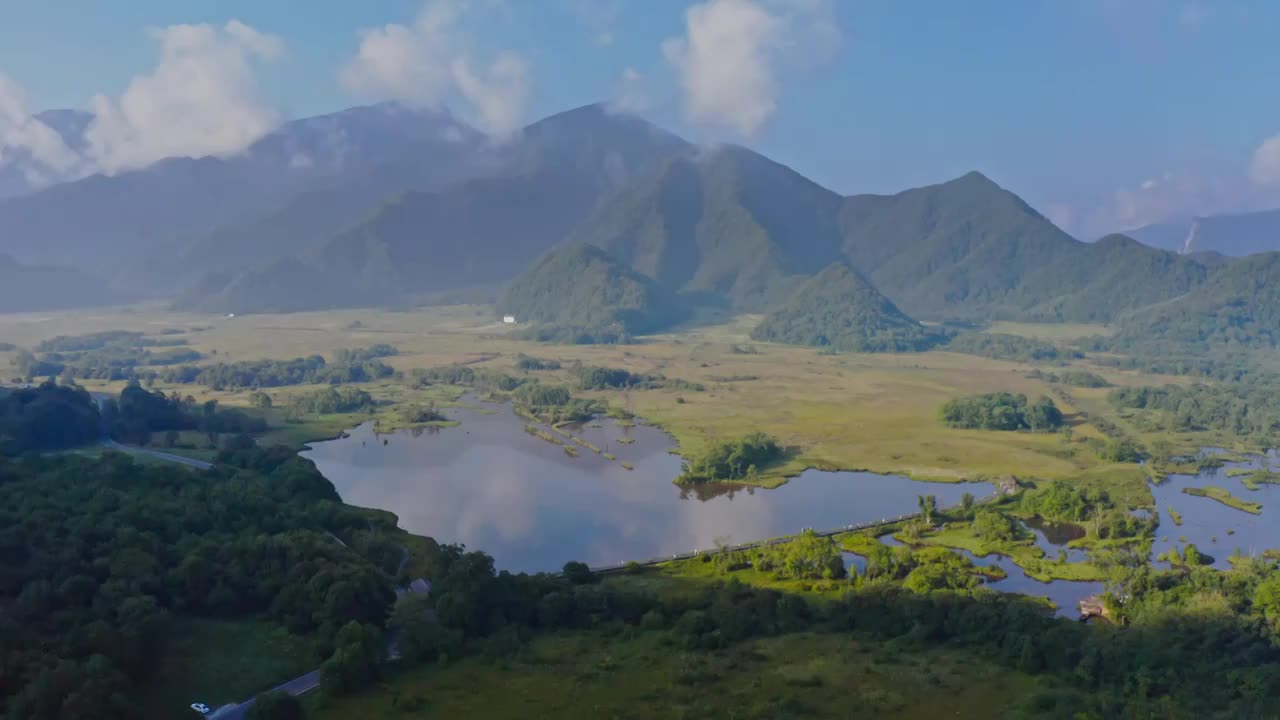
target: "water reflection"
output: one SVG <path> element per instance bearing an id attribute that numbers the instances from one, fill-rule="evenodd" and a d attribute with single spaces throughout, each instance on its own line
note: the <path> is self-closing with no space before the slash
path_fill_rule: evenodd
<path id="1" fill-rule="evenodd" d="M 525 422 L 504 405 L 479 403 L 486 413 L 457 409 L 449 414 L 463 423 L 458 427 L 378 436 L 368 424 L 352 430 L 349 437 L 315 444 L 302 455 L 314 461 L 347 503 L 393 511 L 406 530 L 491 553 L 498 568 L 516 571 L 554 570 L 571 558 L 600 566 L 664 556 L 679 552 L 796 533 L 806 528 L 831 529 L 915 511 L 917 495 L 934 494 L 942 506 L 957 503 L 966 491 L 982 497 L 992 491 L 989 485 L 936 484 L 868 473 L 824 473 L 810 470 L 778 489 L 722 487 L 684 491 L 670 482 L 680 471 L 680 458 L 670 454 L 671 438 L 649 426 L 621 427 L 607 418 L 580 429 L 580 437 L 618 458 L 616 462 L 579 446 L 579 458 L 523 430 Z"/>

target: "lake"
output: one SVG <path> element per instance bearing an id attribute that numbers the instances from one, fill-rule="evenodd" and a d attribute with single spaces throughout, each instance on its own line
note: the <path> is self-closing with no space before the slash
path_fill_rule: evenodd
<path id="1" fill-rule="evenodd" d="M 571 559 L 602 566 L 796 533 L 807 528 L 826 530 L 916 511 L 917 495 L 936 495 L 941 506 L 956 504 L 967 491 L 982 499 L 994 491 L 989 484 L 940 484 L 870 473 L 808 471 L 775 489 L 713 487 L 698 493 L 683 490 L 670 481 L 680 474 L 681 459 L 667 452 L 675 445 L 667 434 L 651 426 L 622 427 L 609 418 L 580 427 L 575 434 L 618 458 L 615 462 L 579 446 L 580 457 L 570 457 L 563 448 L 524 432 L 526 421 L 514 414 L 509 405 L 467 400 L 471 408 L 451 408 L 446 414 L 462 423 L 457 427 L 377 434 L 370 423 L 350 431 L 347 437 L 312 444 L 302 455 L 313 461 L 348 504 L 394 511 L 403 529 L 491 554 L 497 567 L 515 572 L 553 571 Z"/>
<path id="2" fill-rule="evenodd" d="M 1246 555 L 1259 554 L 1265 549 L 1280 548 L 1280 486 L 1262 483 L 1257 490 L 1248 490 L 1238 477 L 1227 475 L 1230 469 L 1266 469 L 1280 466 L 1280 460 L 1274 450 L 1267 455 L 1251 457 L 1244 462 L 1227 462 L 1222 468 L 1206 468 L 1196 475 L 1170 475 L 1164 482 L 1150 486 L 1160 515 L 1160 524 L 1152 550 L 1153 559 L 1175 547 L 1182 548 L 1188 543 L 1195 544 L 1200 551 L 1214 557 L 1214 568 L 1229 569 L 1229 556 L 1237 550 Z M 1182 492 L 1183 488 L 1194 487 L 1202 488 L 1210 485 L 1224 488 L 1241 499 L 1262 504 L 1261 514 L 1254 515 L 1222 504 L 1210 498 L 1187 495 Z M 1182 526 L 1176 525 L 1169 512 L 1170 507 L 1182 516 Z M 1217 448 L 1206 448 L 1206 454 L 1221 454 Z"/>

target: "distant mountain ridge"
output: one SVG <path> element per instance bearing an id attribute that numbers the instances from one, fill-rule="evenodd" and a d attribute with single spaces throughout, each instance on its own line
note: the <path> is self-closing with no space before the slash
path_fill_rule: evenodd
<path id="1" fill-rule="evenodd" d="M 1144 226 L 1127 232 L 1132 237 L 1150 246 L 1185 254 L 1212 252 L 1231 257 L 1242 257 L 1258 253 L 1280 251 L 1280 209 L 1254 212 L 1216 215 Z"/>
<path id="2" fill-rule="evenodd" d="M 696 146 L 644 120 L 591 104 L 531 123 L 512 141 L 497 145 L 444 112 L 427 112 L 385 103 L 288 123 L 235 158 L 170 159 L 136 172 L 86 178 L 0 202 L 0 248 L 27 266 L 74 267 L 189 310 L 217 312 L 280 312 L 358 306 L 410 306 L 440 298 L 495 299 L 542 267 L 541 276 L 570 277 L 540 265 L 559 248 L 579 248 L 558 266 L 590 268 L 595 297 L 602 297 L 601 277 L 633 287 L 656 305 L 705 305 L 771 316 L 760 332 L 788 342 L 824 342 L 871 348 L 886 333 L 915 344 L 921 319 L 1115 323 L 1164 307 L 1208 307 L 1188 302 L 1223 277 L 1263 270 L 1206 250 L 1180 256 L 1116 234 L 1090 244 L 1072 238 L 1014 194 L 978 172 L 891 195 L 840 195 L 743 146 Z M 556 325 L 556 314 L 574 311 L 540 301 L 542 323 Z"/>

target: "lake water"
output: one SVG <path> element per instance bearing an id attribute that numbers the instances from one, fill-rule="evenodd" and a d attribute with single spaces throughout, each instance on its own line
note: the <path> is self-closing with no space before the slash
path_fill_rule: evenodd
<path id="1" fill-rule="evenodd" d="M 1104 592 L 1104 584 L 1100 582 L 1064 581 L 1041 582 L 1030 577 L 1015 563 L 1005 556 L 994 554 L 983 557 L 978 556 L 966 550 L 952 550 L 966 557 L 976 565 L 982 567 L 1000 567 L 1006 574 L 1006 578 L 998 580 L 984 580 L 985 584 L 995 591 L 1045 597 L 1055 604 L 1057 616 L 1077 618 L 1079 614 L 1079 602 L 1085 598 Z M 1042 531 L 1032 528 L 1036 535 L 1038 545 L 1045 549 L 1049 557 L 1056 557 L 1060 546 L 1050 542 Z M 859 556 L 848 557 L 853 553 L 846 553 L 846 567 L 857 566 L 860 572 L 866 568 L 866 559 Z M 877 539 L 888 546 L 900 546 L 904 544 L 890 535 L 882 535 Z"/>
<path id="2" fill-rule="evenodd" d="M 1206 468 L 1197 475 L 1170 475 L 1164 482 L 1151 486 L 1161 521 L 1152 550 L 1152 559 L 1175 547 L 1181 548 L 1188 543 L 1195 544 L 1198 549 L 1214 558 L 1213 568 L 1224 569 L 1230 568 L 1229 556 L 1237 550 L 1244 554 L 1258 554 L 1265 549 L 1280 548 L 1280 486 L 1262 483 L 1257 490 L 1249 490 L 1241 483 L 1241 478 L 1227 475 L 1229 469 L 1264 469 L 1280 467 L 1280 458 L 1273 449 L 1268 455 L 1252 457 L 1245 462 L 1228 462 L 1221 468 Z M 1224 505 L 1212 499 L 1183 494 L 1183 488 L 1212 486 L 1223 487 L 1241 499 L 1262 504 L 1261 514 L 1255 515 Z M 1182 516 L 1182 526 L 1176 525 L 1169 512 L 1170 507 Z M 1221 454 L 1217 449 L 1209 448 L 1207 454 Z"/>
<path id="3" fill-rule="evenodd" d="M 614 462 L 582 446 L 572 458 L 560 447 L 524 432 L 525 420 L 516 416 L 508 405 L 471 401 L 471 409 L 453 409 L 448 414 L 462 423 L 457 427 L 379 435 L 368 424 L 352 430 L 347 437 L 313 444 L 302 456 L 312 459 L 347 503 L 393 511 L 405 530 L 488 552 L 500 569 L 531 572 L 557 570 L 569 559 L 603 566 L 791 534 L 810 528 L 825 530 L 915 512 L 917 495 L 934 494 L 941 506 L 956 504 L 966 491 L 982 498 L 993 492 L 990 485 L 928 483 L 871 473 L 807 471 L 776 490 L 719 486 L 685 491 L 670 482 L 680 471 L 680 459 L 668 452 L 674 443 L 663 431 L 647 426 L 624 427 L 607 418 L 570 429 L 572 433 L 618 458 Z M 1280 486 L 1264 485 L 1252 492 L 1226 473 L 1231 468 L 1280 467 L 1275 453 L 1192 475 L 1175 475 L 1152 489 L 1161 518 L 1152 558 L 1188 541 L 1215 558 L 1214 566 L 1226 569 L 1232 550 L 1251 553 L 1280 546 Z M 957 550 L 981 566 L 1001 566 L 1008 578 L 988 583 L 996 590 L 1048 597 L 1065 617 L 1075 615 L 1079 600 L 1103 591 L 1102 583 L 1058 581 L 1046 584 L 1032 579 L 1008 558 L 994 555 L 982 558 Z M 1030 523 L 1037 544 L 1052 559 L 1065 550 L 1071 563 L 1086 560 L 1086 552 L 1064 547 L 1082 531 L 1077 526 Z M 1262 515 L 1254 516 L 1207 499 L 1182 494 L 1182 488 L 1218 485 L 1245 499 L 1263 503 Z M 846 565 L 860 572 L 866 567 L 864 558 L 846 553 Z M 1183 526 L 1175 526 L 1167 510 L 1171 507 L 1183 516 Z"/>
<path id="4" fill-rule="evenodd" d="M 939 484 L 862 472 L 806 472 L 776 490 L 718 487 L 700 497 L 671 483 L 680 472 L 680 459 L 667 451 L 674 446 L 668 435 L 649 426 L 621 427 L 610 418 L 586 425 L 574 433 L 618 458 L 615 462 L 579 446 L 579 457 L 569 457 L 562 448 L 526 433 L 523 421 L 506 405 L 469 401 L 480 410 L 452 409 L 446 414 L 462 423 L 458 427 L 378 435 L 369 424 L 352 430 L 347 437 L 312 444 L 302 455 L 314 462 L 348 504 L 394 511 L 404 529 L 445 542 L 456 542 L 492 555 L 498 568 L 526 572 L 558 570 L 569 559 L 602 566 L 737 543 L 797 533 L 806 528 L 825 530 L 916 511 L 918 495 L 934 494 L 942 506 L 957 504 L 966 491 L 982 499 L 994 492 L 990 484 Z"/>

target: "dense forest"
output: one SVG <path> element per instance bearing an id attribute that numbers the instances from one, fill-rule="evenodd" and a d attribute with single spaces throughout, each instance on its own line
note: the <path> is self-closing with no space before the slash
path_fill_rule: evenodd
<path id="1" fill-rule="evenodd" d="M 395 371 L 376 357 L 367 359 L 359 355 L 352 362 L 328 364 L 322 356 L 314 355 L 307 357 L 288 360 L 259 360 L 173 368 L 156 373 L 156 379 L 171 383 L 204 385 L 216 390 L 251 389 L 297 385 L 358 383 L 391 377 Z"/>
<path id="2" fill-rule="evenodd" d="M 166 650 L 172 619 L 186 615 L 231 618 L 265 617 L 294 631 L 331 639 L 348 622 L 383 624 L 393 602 L 392 579 L 399 555 L 392 527 L 373 525 L 367 513 L 341 504 L 329 481 L 291 452 L 270 453 L 255 450 L 225 455 L 216 470 L 196 473 L 179 466 L 144 466 L 116 453 L 97 459 L 68 456 L 0 462 L 0 706 L 11 718 L 136 718 L 136 689 L 155 671 Z"/>
<path id="3" fill-rule="evenodd" d="M 752 339 L 824 347 L 842 351 L 867 352 L 902 352 L 926 350 L 944 341 L 944 335 L 926 328 L 904 314 L 856 271 L 844 263 L 837 263 L 824 270 L 806 283 L 785 303 L 767 315 L 752 332 Z"/>
<path id="4" fill-rule="evenodd" d="M 551 251 L 511 284 L 498 305 L 499 312 L 512 315 L 521 323 L 532 323 L 525 336 L 535 340 L 577 343 L 603 343 L 626 342 L 634 335 L 653 332 L 680 322 L 687 315 L 683 304 L 651 280 L 622 265 L 599 248 L 583 245 L 571 245 Z"/>
<path id="5" fill-rule="evenodd" d="M 47 382 L 35 388 L 26 388 L 9 391 L 0 390 L 0 455 L 16 456 L 25 453 L 76 447 L 94 442 L 102 435 L 102 424 L 98 409 L 87 391 L 77 387 L 59 386 L 52 382 Z"/>
<path id="6" fill-rule="evenodd" d="M 21 351 L 15 359 L 15 368 L 20 376 L 27 379 L 57 377 L 85 379 L 122 380 L 136 377 L 139 372 L 151 372 L 146 369 L 192 362 L 202 359 L 200 353 L 186 346 L 188 342 L 185 338 L 173 337 L 150 338 L 139 332 L 123 331 L 103 331 L 79 336 L 58 336 L 42 342 L 35 347 L 35 352 Z"/>
<path id="7" fill-rule="evenodd" d="M 102 421 L 112 438 L 125 442 L 144 445 L 149 443 L 152 433 L 174 431 L 194 430 L 213 435 L 230 434 L 238 435 L 260 433 L 267 429 L 267 422 L 242 410 L 219 408 L 216 401 L 198 403 L 191 397 L 181 397 L 176 393 L 168 397 L 161 391 L 147 391 L 135 379 L 124 388 L 118 399 L 108 399 L 102 405 Z"/>
<path id="8" fill-rule="evenodd" d="M 1078 351 L 1063 350 L 1053 343 L 1037 339 L 999 333 L 963 332 L 950 339 L 943 349 L 950 351 L 1003 360 L 1040 363 L 1049 362 L 1060 362 L 1081 357 Z"/>
<path id="9" fill-rule="evenodd" d="M 1063 425 L 1063 414 L 1050 398 L 1043 396 L 1030 403 L 1025 395 L 1000 392 L 954 399 L 946 403 L 941 410 L 941 417 L 947 425 L 958 428 L 1008 431 L 1027 430 L 1041 432 L 1052 431 Z"/>
<path id="10" fill-rule="evenodd" d="M 1250 436 L 1265 440 L 1280 437 L 1280 379 L 1265 375 L 1257 375 L 1250 381 L 1206 384 L 1127 387 L 1114 389 L 1109 394 L 1110 403 L 1120 409 L 1152 411 L 1139 417 L 1138 421 L 1148 428 L 1174 431 L 1223 430 L 1242 436 Z"/>

